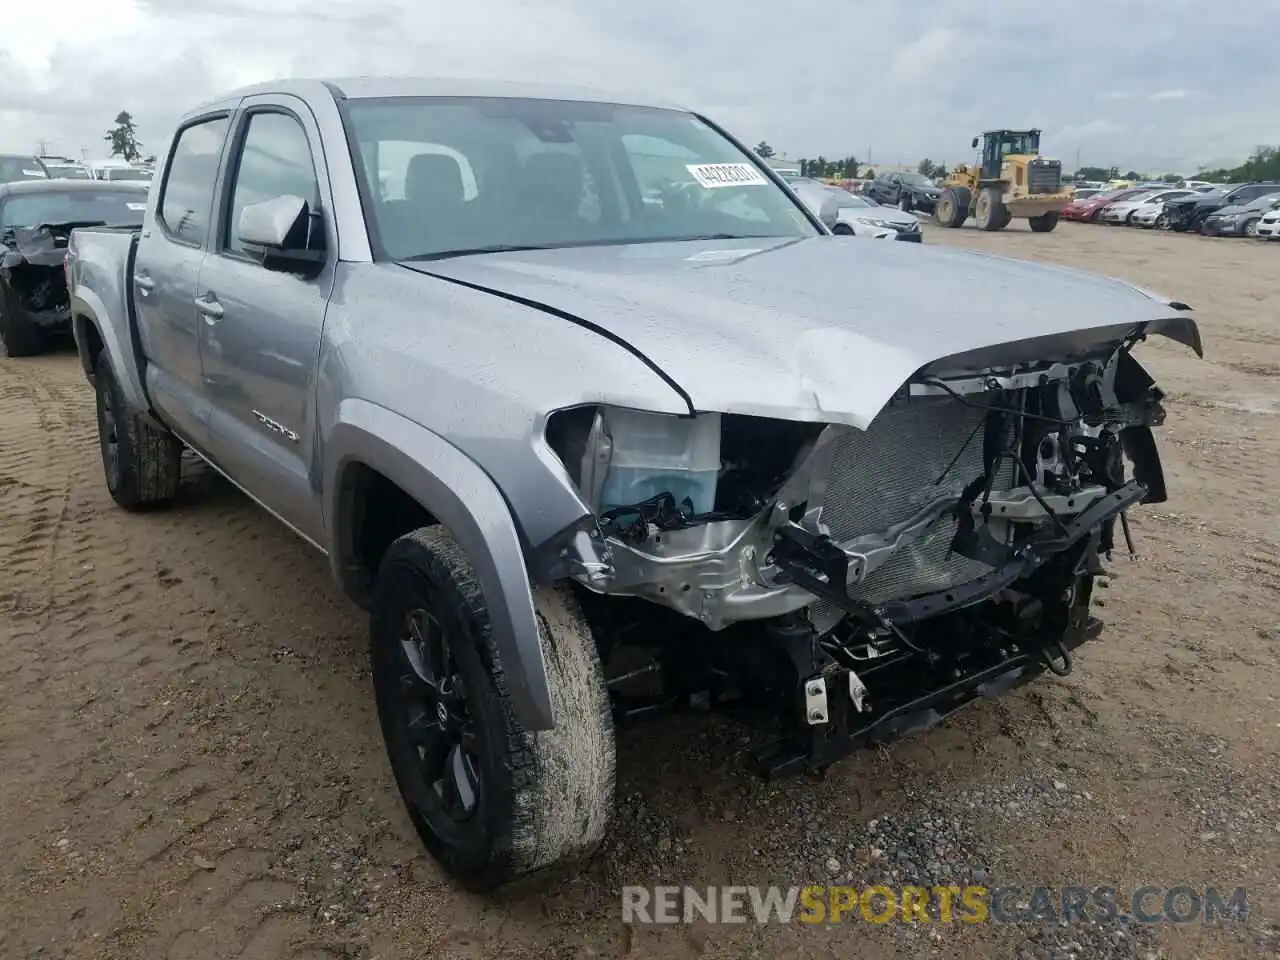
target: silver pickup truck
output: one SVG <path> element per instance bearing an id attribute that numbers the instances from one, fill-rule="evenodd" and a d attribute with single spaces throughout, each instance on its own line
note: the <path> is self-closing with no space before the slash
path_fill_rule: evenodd
<path id="1" fill-rule="evenodd" d="M 123 509 L 153 508 L 179 493 L 181 449 L 189 448 L 329 558 L 335 580 L 371 614 L 371 670 L 392 772 L 423 843 L 460 882 L 482 889 L 583 856 L 602 839 L 613 803 L 615 724 L 674 707 L 732 709 L 757 724 L 751 759 L 767 775 L 825 768 L 854 748 L 934 724 L 974 700 L 1071 666 L 1073 651 L 1099 631 L 1089 598 L 1130 507 L 1167 496 L 1150 427 L 1163 419 L 1160 392 L 1131 352 L 1149 334 L 1202 349 L 1189 308 L 1113 279 L 942 248 L 833 237 L 768 167 L 710 120 L 684 109 L 588 92 L 442 82 L 362 79 L 277 83 L 234 92 L 183 117 L 158 171 L 141 231 L 76 229 L 67 262 L 78 355 L 96 395 L 106 486 Z"/>

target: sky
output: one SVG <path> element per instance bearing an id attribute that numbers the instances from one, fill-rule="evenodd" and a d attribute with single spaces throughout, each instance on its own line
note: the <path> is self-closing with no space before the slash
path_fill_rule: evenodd
<path id="1" fill-rule="evenodd" d="M 786 0 L 266 0 L 65 0 L 57 5 L 24 4 L 7 11 L 0 42 L 4 81 L 0 91 L 0 150 L 82 154 L 106 156 L 103 135 L 121 109 L 131 111 L 145 152 L 162 152 L 178 115 L 191 106 L 241 85 L 281 77 L 405 75 L 553 81 L 648 94 L 704 112 L 751 144 L 763 139 L 788 158 L 850 155 L 880 163 L 913 163 L 924 157 L 951 164 L 967 159 L 971 136 L 987 128 L 1036 126 L 1045 130 L 1042 149 L 1072 169 L 1075 163 L 1127 167 L 1154 174 L 1237 164 L 1259 144 L 1280 145 L 1280 0 L 1075 0 L 1066 4 L 1028 0 Z"/>

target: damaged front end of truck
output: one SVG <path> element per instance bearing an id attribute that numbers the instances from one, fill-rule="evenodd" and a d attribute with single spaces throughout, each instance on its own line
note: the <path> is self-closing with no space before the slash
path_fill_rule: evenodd
<path id="1" fill-rule="evenodd" d="M 1161 392 L 1131 352 L 1152 329 L 1142 323 L 1090 348 L 1062 350 L 1068 360 L 1003 362 L 1000 347 L 936 361 L 917 371 L 863 429 L 853 425 L 711 413 L 679 418 L 593 405 L 561 411 L 549 420 L 547 438 L 593 512 L 597 525 L 570 565 L 584 590 L 620 721 L 688 705 L 729 709 L 769 730 L 754 756 L 767 776 L 823 768 L 852 750 L 933 725 L 980 697 L 997 695 L 1045 672 L 1067 675 L 1076 649 L 1102 629 L 1090 612 L 1093 589 L 1118 543 L 1133 551 L 1126 513 L 1133 506 L 1167 499 L 1152 429 L 1164 420 Z M 1194 325 L 1186 318 L 1181 339 L 1200 351 Z"/>

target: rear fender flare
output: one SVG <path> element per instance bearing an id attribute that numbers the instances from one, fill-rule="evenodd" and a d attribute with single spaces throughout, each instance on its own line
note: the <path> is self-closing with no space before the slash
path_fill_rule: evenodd
<path id="1" fill-rule="evenodd" d="M 376 470 L 401 488 L 450 531 L 467 554 L 481 588 L 508 683 L 513 709 L 527 731 L 550 729 L 555 725 L 548 679 L 539 634 L 539 623 L 519 533 L 506 500 L 496 485 L 476 463 L 441 436 L 377 404 L 357 399 L 342 400 L 326 443 L 324 508 L 330 559 L 334 575 L 350 595 L 355 593 L 350 524 L 341 494 L 346 471 L 357 463 Z"/>
<path id="2" fill-rule="evenodd" d="M 94 366 L 86 331 L 90 326 L 97 332 L 128 407 L 139 412 L 146 412 L 150 407 L 127 329 L 122 331 L 108 319 L 110 315 L 99 297 L 92 291 L 82 285 L 71 299 L 72 328 L 81 367 L 92 384 L 94 377 Z"/>

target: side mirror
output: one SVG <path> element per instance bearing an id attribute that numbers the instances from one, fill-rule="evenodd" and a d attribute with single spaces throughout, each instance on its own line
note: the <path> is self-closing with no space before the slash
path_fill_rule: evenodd
<path id="1" fill-rule="evenodd" d="M 238 239 L 248 246 L 261 248 L 263 253 L 263 266 L 269 270 L 313 276 L 320 272 L 326 260 L 324 249 L 313 249 L 310 241 L 314 230 L 319 228 L 319 213 L 311 211 L 305 199 L 292 195 L 282 195 L 243 207 L 240 215 L 237 230 Z"/>
<path id="2" fill-rule="evenodd" d="M 979 144 L 979 138 L 975 136 L 971 142 L 971 148 L 977 148 Z"/>

